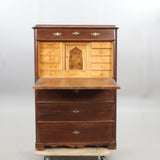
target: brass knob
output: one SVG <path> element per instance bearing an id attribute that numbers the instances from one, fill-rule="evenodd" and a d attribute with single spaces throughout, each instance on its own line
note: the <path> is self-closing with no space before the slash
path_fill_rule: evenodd
<path id="1" fill-rule="evenodd" d="M 81 132 L 76 130 L 72 132 L 74 133 L 73 134 L 77 135 Z"/>
<path id="2" fill-rule="evenodd" d="M 100 33 L 99 33 L 95 32 L 90 34 L 94 37 L 96 37 L 100 35 Z"/>
<path id="3" fill-rule="evenodd" d="M 80 34 L 79 32 L 76 31 L 74 32 L 71 33 L 76 36 Z"/>
<path id="4" fill-rule="evenodd" d="M 62 33 L 58 32 L 52 34 L 56 37 L 61 37 L 62 35 Z"/>
<path id="5" fill-rule="evenodd" d="M 72 112 L 76 114 L 80 112 L 78 109 L 74 109 Z"/>

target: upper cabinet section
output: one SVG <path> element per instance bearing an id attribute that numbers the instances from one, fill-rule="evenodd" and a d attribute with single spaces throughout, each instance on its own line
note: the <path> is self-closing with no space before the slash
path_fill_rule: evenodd
<path id="1" fill-rule="evenodd" d="M 35 58 L 35 82 L 40 78 L 113 78 L 116 82 L 117 78 L 117 27 L 113 25 L 37 25 L 33 27 L 34 31 L 34 36 Z"/>

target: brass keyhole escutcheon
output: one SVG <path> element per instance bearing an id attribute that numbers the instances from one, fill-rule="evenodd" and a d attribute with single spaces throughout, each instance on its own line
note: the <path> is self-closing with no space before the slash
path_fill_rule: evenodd
<path id="1" fill-rule="evenodd" d="M 80 112 L 78 109 L 74 109 L 72 112 L 76 114 Z"/>
<path id="2" fill-rule="evenodd" d="M 74 32 L 71 33 L 76 36 L 80 34 L 79 32 L 76 31 Z"/>
<path id="3" fill-rule="evenodd" d="M 62 35 L 62 33 L 58 32 L 52 34 L 56 37 L 61 37 Z"/>
<path id="4" fill-rule="evenodd" d="M 81 132 L 76 130 L 75 130 L 73 133 L 73 134 L 77 135 Z"/>
<path id="5" fill-rule="evenodd" d="M 100 35 L 100 33 L 99 33 L 95 32 L 90 34 L 94 37 L 96 37 Z"/>

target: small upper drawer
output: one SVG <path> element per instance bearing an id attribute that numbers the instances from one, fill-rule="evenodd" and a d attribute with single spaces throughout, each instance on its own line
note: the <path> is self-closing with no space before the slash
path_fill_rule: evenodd
<path id="1" fill-rule="evenodd" d="M 75 40 L 82 41 L 104 41 L 108 40 L 109 41 L 114 40 L 114 29 L 38 29 L 37 34 L 37 40 L 44 40 L 63 41 L 71 41 Z"/>
<path id="2" fill-rule="evenodd" d="M 111 42 L 100 42 L 102 43 L 96 42 L 92 42 L 91 45 L 92 49 L 97 48 L 95 49 L 100 48 L 106 48 L 111 49 L 113 47 L 113 43 Z"/>

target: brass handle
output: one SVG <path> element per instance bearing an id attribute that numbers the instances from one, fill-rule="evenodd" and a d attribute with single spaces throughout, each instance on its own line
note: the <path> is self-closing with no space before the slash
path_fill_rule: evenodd
<path id="1" fill-rule="evenodd" d="M 80 34 L 79 32 L 76 31 L 74 32 L 71 33 L 76 36 Z"/>
<path id="2" fill-rule="evenodd" d="M 95 32 L 90 34 L 94 37 L 96 37 L 100 35 L 100 33 L 99 33 Z"/>
<path id="3" fill-rule="evenodd" d="M 74 109 L 72 112 L 76 114 L 80 112 L 78 109 Z"/>
<path id="4" fill-rule="evenodd" d="M 74 133 L 73 134 L 77 135 L 81 132 L 76 130 L 72 132 Z"/>
<path id="5" fill-rule="evenodd" d="M 61 37 L 62 35 L 62 33 L 58 32 L 52 34 L 56 37 Z"/>

